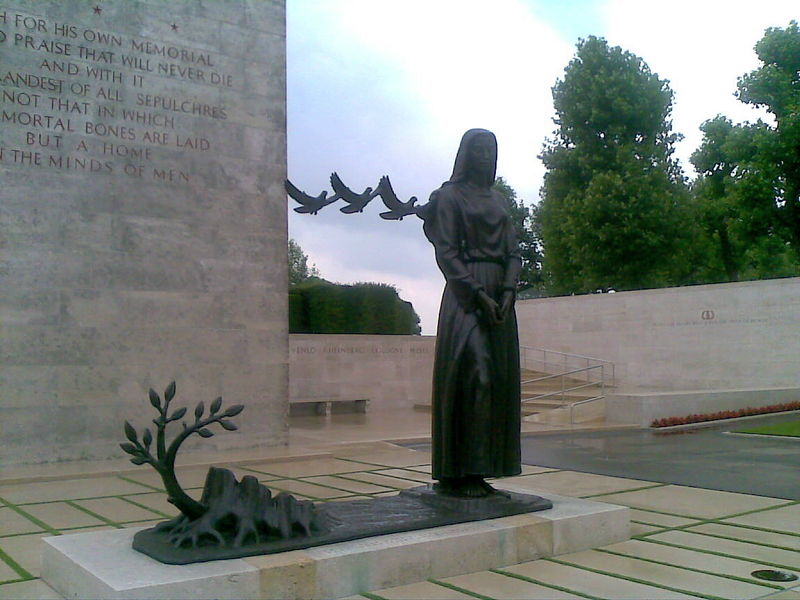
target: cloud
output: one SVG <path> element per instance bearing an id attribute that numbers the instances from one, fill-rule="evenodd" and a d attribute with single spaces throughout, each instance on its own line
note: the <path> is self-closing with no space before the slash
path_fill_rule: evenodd
<path id="1" fill-rule="evenodd" d="M 694 174 L 688 158 L 703 140 L 699 127 L 703 122 L 721 113 L 731 118 L 734 122 L 768 117 L 766 111 L 753 108 L 734 98 L 737 77 L 758 67 L 759 63 L 753 48 L 768 27 L 786 27 L 792 18 L 798 18 L 798 5 L 796 1 L 763 0 L 756 2 L 709 0 L 673 0 L 669 2 L 645 2 L 630 0 L 609 0 L 605 6 L 606 38 L 611 45 L 618 45 L 643 58 L 662 79 L 668 79 L 675 94 L 673 114 L 673 130 L 685 136 L 676 153 L 687 173 Z"/>
<path id="2" fill-rule="evenodd" d="M 688 172 L 690 154 L 701 143 L 699 124 L 721 112 L 737 120 L 754 120 L 764 115 L 733 98 L 737 77 L 758 66 L 752 47 L 768 26 L 785 26 L 797 14 L 796 1 L 761 0 L 757 3 L 711 0 L 673 0 L 669 2 L 622 0 L 553 3 L 549 0 L 289 0 L 287 9 L 289 176 L 298 187 L 314 194 L 329 188 L 328 175 L 334 170 L 355 191 L 375 186 L 380 176 L 387 173 L 402 200 L 416 194 L 421 202 L 448 177 L 462 132 L 474 126 L 494 130 L 499 142 L 498 173 L 529 203 L 537 201 L 544 170 L 536 156 L 554 128 L 551 88 L 575 53 L 575 33 L 597 35 L 642 57 L 659 76 L 669 80 L 675 93 L 674 130 L 685 135 L 676 154 Z M 333 205 L 314 218 L 290 212 L 289 230 L 328 279 L 349 282 L 368 279 L 398 285 L 422 316 L 423 331 L 433 334 L 442 281 L 418 219 L 410 218 L 400 223 L 382 221 L 378 206 L 369 206 L 363 215 L 344 216 Z"/>
<path id="3" fill-rule="evenodd" d="M 545 137 L 553 130 L 551 87 L 572 55 L 572 44 L 535 16 L 526 3 L 512 0 L 492 2 L 461 0 L 382 2 L 362 0 L 292 0 L 287 4 L 289 176 L 298 187 L 314 194 L 329 188 L 328 175 L 335 170 L 353 190 L 376 185 L 380 175 L 388 174 L 402 199 L 416 195 L 422 201 L 449 176 L 461 134 L 470 127 L 484 127 L 495 131 L 500 147 L 498 171 L 528 202 L 536 200 L 544 169 L 536 158 Z M 364 214 L 346 217 L 332 207 L 315 217 L 290 215 L 290 235 L 296 239 L 327 278 L 348 283 L 369 278 L 400 286 L 422 317 L 423 331 L 433 333 L 442 282 L 418 219 L 405 219 L 401 224 L 381 221 L 376 205 L 368 207 Z"/>

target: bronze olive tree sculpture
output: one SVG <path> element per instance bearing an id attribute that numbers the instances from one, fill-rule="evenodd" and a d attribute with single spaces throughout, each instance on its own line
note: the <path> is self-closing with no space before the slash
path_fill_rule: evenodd
<path id="1" fill-rule="evenodd" d="M 217 423 L 225 430 L 233 431 L 238 428 L 230 419 L 243 411 L 244 405 L 234 405 L 222 411 L 222 397 L 216 398 L 210 405 L 207 414 L 203 401 L 199 402 L 194 411 L 194 422 L 182 422 L 182 429 L 167 447 L 166 431 L 168 424 L 182 420 L 188 411 L 184 406 L 170 413 L 170 404 L 176 393 L 176 385 L 173 381 L 165 390 L 163 401 L 153 389 L 148 390 L 150 403 L 158 412 L 158 416 L 152 421 L 156 428 L 155 448 L 151 449 L 154 438 L 149 428 L 145 429 L 140 439 L 134 427 L 126 420 L 124 429 L 128 441 L 119 445 L 136 465 L 150 464 L 161 476 L 170 502 L 182 513 L 176 518 L 158 525 L 154 531 L 169 533 L 169 540 L 175 547 L 209 545 L 238 547 L 272 537 L 289 538 L 294 534 L 311 535 L 312 531 L 323 531 L 325 527 L 313 504 L 306 500 L 298 500 L 285 492 L 275 496 L 253 476 L 245 476 L 238 482 L 233 473 L 226 469 L 211 467 L 207 474 L 201 500 L 195 500 L 185 492 L 178 482 L 175 471 L 175 461 L 180 445 L 193 434 L 208 438 L 214 435 L 209 426 Z"/>

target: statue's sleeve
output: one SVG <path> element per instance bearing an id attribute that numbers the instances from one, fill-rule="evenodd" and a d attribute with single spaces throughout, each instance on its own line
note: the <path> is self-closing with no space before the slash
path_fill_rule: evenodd
<path id="1" fill-rule="evenodd" d="M 476 307 L 476 293 L 484 288 L 470 274 L 460 255 L 461 241 L 463 237 L 460 227 L 458 209 L 453 198 L 445 194 L 440 194 L 436 191 L 432 195 L 425 211 L 423 230 L 427 238 L 434 245 L 436 261 L 448 284 L 453 291 L 463 309 L 467 312 L 472 312 Z"/>
<path id="2" fill-rule="evenodd" d="M 522 261 L 518 237 L 513 221 L 509 217 L 505 222 L 505 246 L 506 254 L 505 269 L 503 285 L 504 290 L 516 291 L 522 266 Z"/>

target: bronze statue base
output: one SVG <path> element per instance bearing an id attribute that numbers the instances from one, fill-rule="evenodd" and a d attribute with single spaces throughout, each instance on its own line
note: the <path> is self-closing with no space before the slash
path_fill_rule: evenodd
<path id="1" fill-rule="evenodd" d="M 359 500 L 318 504 L 317 509 L 332 526 L 327 532 L 309 536 L 299 533 L 295 537 L 269 539 L 239 547 L 213 545 L 213 539 L 201 539 L 199 546 L 178 548 L 169 542 L 169 534 L 150 529 L 139 532 L 134 537 L 133 548 L 163 563 L 172 564 L 184 564 L 284 552 L 369 537 L 502 517 L 548 509 L 553 506 L 550 501 L 538 496 L 501 491 L 486 497 L 474 498 L 460 498 L 437 493 L 429 485 L 402 491 L 396 496 Z"/>

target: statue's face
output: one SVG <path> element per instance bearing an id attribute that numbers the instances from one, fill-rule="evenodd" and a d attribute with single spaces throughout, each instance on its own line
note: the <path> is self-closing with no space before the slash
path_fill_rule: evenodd
<path id="1" fill-rule="evenodd" d="M 484 172 L 491 171 L 494 167 L 496 158 L 495 153 L 495 147 L 492 138 L 487 135 L 478 135 L 472 142 L 469 149 L 470 167 L 478 171 Z"/>

